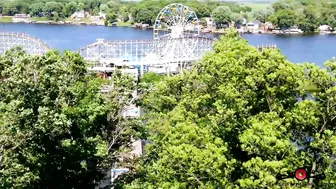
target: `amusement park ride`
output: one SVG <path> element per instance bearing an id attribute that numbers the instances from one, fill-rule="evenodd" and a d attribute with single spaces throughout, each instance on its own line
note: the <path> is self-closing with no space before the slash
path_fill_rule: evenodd
<path id="1" fill-rule="evenodd" d="M 92 62 L 94 66 L 90 70 L 96 71 L 110 75 L 115 69 L 122 68 L 126 68 L 129 70 L 138 70 L 140 74 L 151 71 L 163 74 L 178 73 L 182 68 L 186 68 L 193 62 L 197 61 L 205 52 L 212 49 L 213 39 L 201 36 L 199 21 L 194 11 L 190 8 L 181 4 L 174 3 L 166 6 L 161 10 L 156 19 L 153 30 L 154 34 L 153 40 L 108 41 L 103 39 L 99 39 L 94 43 L 79 49 L 78 52 L 85 60 Z M 0 53 L 2 54 L 11 48 L 17 46 L 21 46 L 28 53 L 36 55 L 44 54 L 51 49 L 50 47 L 39 40 L 24 34 L 18 33 L 14 33 L 0 32 Z"/>
<path id="2" fill-rule="evenodd" d="M 92 70 L 106 72 L 110 72 L 119 67 L 138 68 L 141 74 L 148 71 L 151 71 L 159 73 L 177 73 L 183 68 L 198 60 L 204 53 L 204 52 L 212 49 L 213 39 L 204 37 L 200 35 L 200 27 L 198 19 L 195 13 L 188 7 L 181 4 L 170 4 L 163 8 L 158 15 L 154 24 L 154 36 L 153 40 L 113 41 L 105 41 L 104 39 L 100 39 L 95 43 L 87 46 L 80 49 L 79 52 L 86 60 L 95 62 L 96 63 Z"/>

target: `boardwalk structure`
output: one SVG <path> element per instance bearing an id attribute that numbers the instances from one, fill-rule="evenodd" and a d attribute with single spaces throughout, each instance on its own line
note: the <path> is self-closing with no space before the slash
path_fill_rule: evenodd
<path id="1" fill-rule="evenodd" d="M 87 46 L 80 49 L 79 52 L 86 60 L 95 62 L 94 66 L 91 69 L 96 71 L 109 72 L 119 67 L 140 68 L 141 72 L 152 71 L 160 73 L 163 73 L 167 71 L 175 72 L 193 62 L 199 60 L 204 53 L 212 49 L 213 39 L 199 36 L 189 36 L 187 37 L 171 39 L 164 38 L 157 40 L 144 40 L 122 41 L 107 41 L 100 39 L 95 43 Z"/>
<path id="2" fill-rule="evenodd" d="M 93 63 L 93 67 L 89 68 L 91 70 L 109 74 L 116 69 L 121 68 L 138 69 L 140 74 L 150 71 L 164 74 L 167 73 L 178 73 L 184 68 L 188 68 L 194 62 L 198 60 L 208 51 L 212 50 L 214 39 L 205 37 L 200 34 L 200 28 L 199 21 L 195 13 L 188 7 L 181 4 L 170 4 L 163 8 L 158 15 L 154 24 L 153 35 L 153 40 L 135 40 L 113 41 L 102 39 L 98 39 L 94 43 L 81 48 L 77 51 L 84 59 Z M 36 55 L 40 55 L 45 53 L 51 49 L 48 45 L 37 39 L 21 33 L 14 33 L 0 32 L 0 55 L 13 47 L 20 46 L 28 53 Z M 269 48 L 276 48 L 276 45 L 267 45 L 263 46 L 257 46 L 258 49 Z"/>
<path id="3" fill-rule="evenodd" d="M 154 40 L 136 40 L 110 41 L 102 39 L 99 39 L 94 43 L 81 48 L 77 52 L 86 60 L 94 63 L 92 68 L 88 69 L 101 72 L 110 72 L 121 67 L 137 68 L 141 69 L 140 73 L 151 71 L 159 73 L 164 73 L 168 72 L 175 73 L 184 68 L 188 67 L 192 63 L 198 60 L 208 51 L 212 50 L 214 39 L 205 37 L 200 35 L 187 35 L 177 38 L 169 38 L 165 37 Z M 0 54 L 4 54 L 9 49 L 19 46 L 23 48 L 27 53 L 35 55 L 42 55 L 52 49 L 52 48 L 38 39 L 22 33 L 0 32 Z M 277 48 L 273 43 L 269 45 L 259 45 L 255 47 L 260 50 L 262 49 Z"/>

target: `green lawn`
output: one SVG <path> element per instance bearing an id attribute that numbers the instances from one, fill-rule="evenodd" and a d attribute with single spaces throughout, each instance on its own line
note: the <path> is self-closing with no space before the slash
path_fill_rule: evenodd
<path id="1" fill-rule="evenodd" d="M 77 22 L 90 23 L 91 21 L 92 20 L 88 17 L 80 20 L 73 19 L 71 18 L 67 18 L 65 19 L 66 21 Z"/>
<path id="2" fill-rule="evenodd" d="M 85 18 L 80 20 L 76 20 L 69 18 L 65 18 L 67 19 L 61 19 L 58 21 L 67 21 L 78 22 L 82 22 L 87 23 L 91 22 L 90 18 Z M 32 17 L 31 20 L 34 21 L 53 21 L 51 20 L 46 17 Z"/>
<path id="3" fill-rule="evenodd" d="M 271 4 L 267 3 L 246 3 L 243 5 L 248 6 L 252 8 L 252 11 L 248 13 L 248 17 L 250 21 L 251 20 L 253 19 L 252 12 L 253 10 L 257 10 L 268 9 L 266 8 L 271 6 Z"/>
<path id="4" fill-rule="evenodd" d="M 8 16 L 4 16 L 0 17 L 0 22 L 5 23 L 12 22 L 12 18 L 14 17 Z"/>
<path id="5" fill-rule="evenodd" d="M 31 20 L 34 21 L 51 21 L 46 17 L 32 17 Z"/>
<path id="6" fill-rule="evenodd" d="M 272 5 L 268 3 L 250 3 L 246 4 L 243 4 L 252 8 L 252 10 L 265 9 L 270 6 Z"/>
<path id="7" fill-rule="evenodd" d="M 126 22 L 117 22 L 117 26 L 121 26 L 128 27 L 132 25 L 130 21 Z"/>

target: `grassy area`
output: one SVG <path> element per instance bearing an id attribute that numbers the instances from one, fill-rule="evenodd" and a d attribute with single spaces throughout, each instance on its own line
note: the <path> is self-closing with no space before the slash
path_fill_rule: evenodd
<path id="1" fill-rule="evenodd" d="M 65 19 L 66 21 L 77 22 L 90 23 L 91 21 L 92 20 L 88 17 L 80 20 L 76 20 L 71 18 L 67 18 Z"/>
<path id="2" fill-rule="evenodd" d="M 46 17 L 32 17 L 31 20 L 34 21 L 49 21 L 51 20 Z"/>
<path id="3" fill-rule="evenodd" d="M 119 26 L 128 27 L 132 25 L 130 21 L 126 22 L 117 22 L 117 26 Z"/>
<path id="4" fill-rule="evenodd" d="M 8 16 L 2 16 L 4 17 L 0 17 L 0 22 L 5 23 L 7 23 L 12 22 L 12 18 L 14 17 Z"/>
<path id="5" fill-rule="evenodd" d="M 90 18 L 80 19 L 82 20 L 77 20 L 69 18 L 65 18 L 67 19 L 61 19 L 58 21 L 66 21 L 79 22 L 83 22 L 87 23 L 91 22 Z M 53 21 L 51 20 L 46 17 L 34 17 L 30 19 L 33 21 Z"/>
<path id="6" fill-rule="evenodd" d="M 252 8 L 252 11 L 254 10 L 259 10 L 268 9 L 266 8 L 271 6 L 271 4 L 269 3 L 245 3 L 247 4 L 243 4 Z M 253 16 L 251 11 L 250 13 L 249 11 L 248 15 L 248 19 L 251 20 L 253 19 Z"/>
<path id="7" fill-rule="evenodd" d="M 253 11 L 254 10 L 266 9 L 266 8 L 271 6 L 271 4 L 267 3 L 251 3 L 247 4 L 244 5 L 251 7 Z"/>

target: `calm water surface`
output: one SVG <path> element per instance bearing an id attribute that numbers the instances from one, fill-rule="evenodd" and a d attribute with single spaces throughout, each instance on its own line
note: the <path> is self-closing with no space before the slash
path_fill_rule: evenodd
<path id="1" fill-rule="evenodd" d="M 71 50 L 75 50 L 95 42 L 97 38 L 103 38 L 107 40 L 124 40 L 147 39 L 153 39 L 153 34 L 151 30 L 144 30 L 125 27 L 84 26 L 49 25 L 39 24 L 20 24 L 4 23 L 0 25 L 0 31 L 13 32 L 22 32 L 40 39 L 52 47 L 62 51 L 67 49 Z M 283 36 L 259 34 L 247 34 L 243 36 L 253 45 L 275 44 L 279 47 L 289 60 L 296 63 L 303 62 L 314 62 L 319 65 L 323 65 L 325 61 L 330 59 L 336 55 L 335 43 L 336 41 L 336 35 L 303 35 Z"/>

